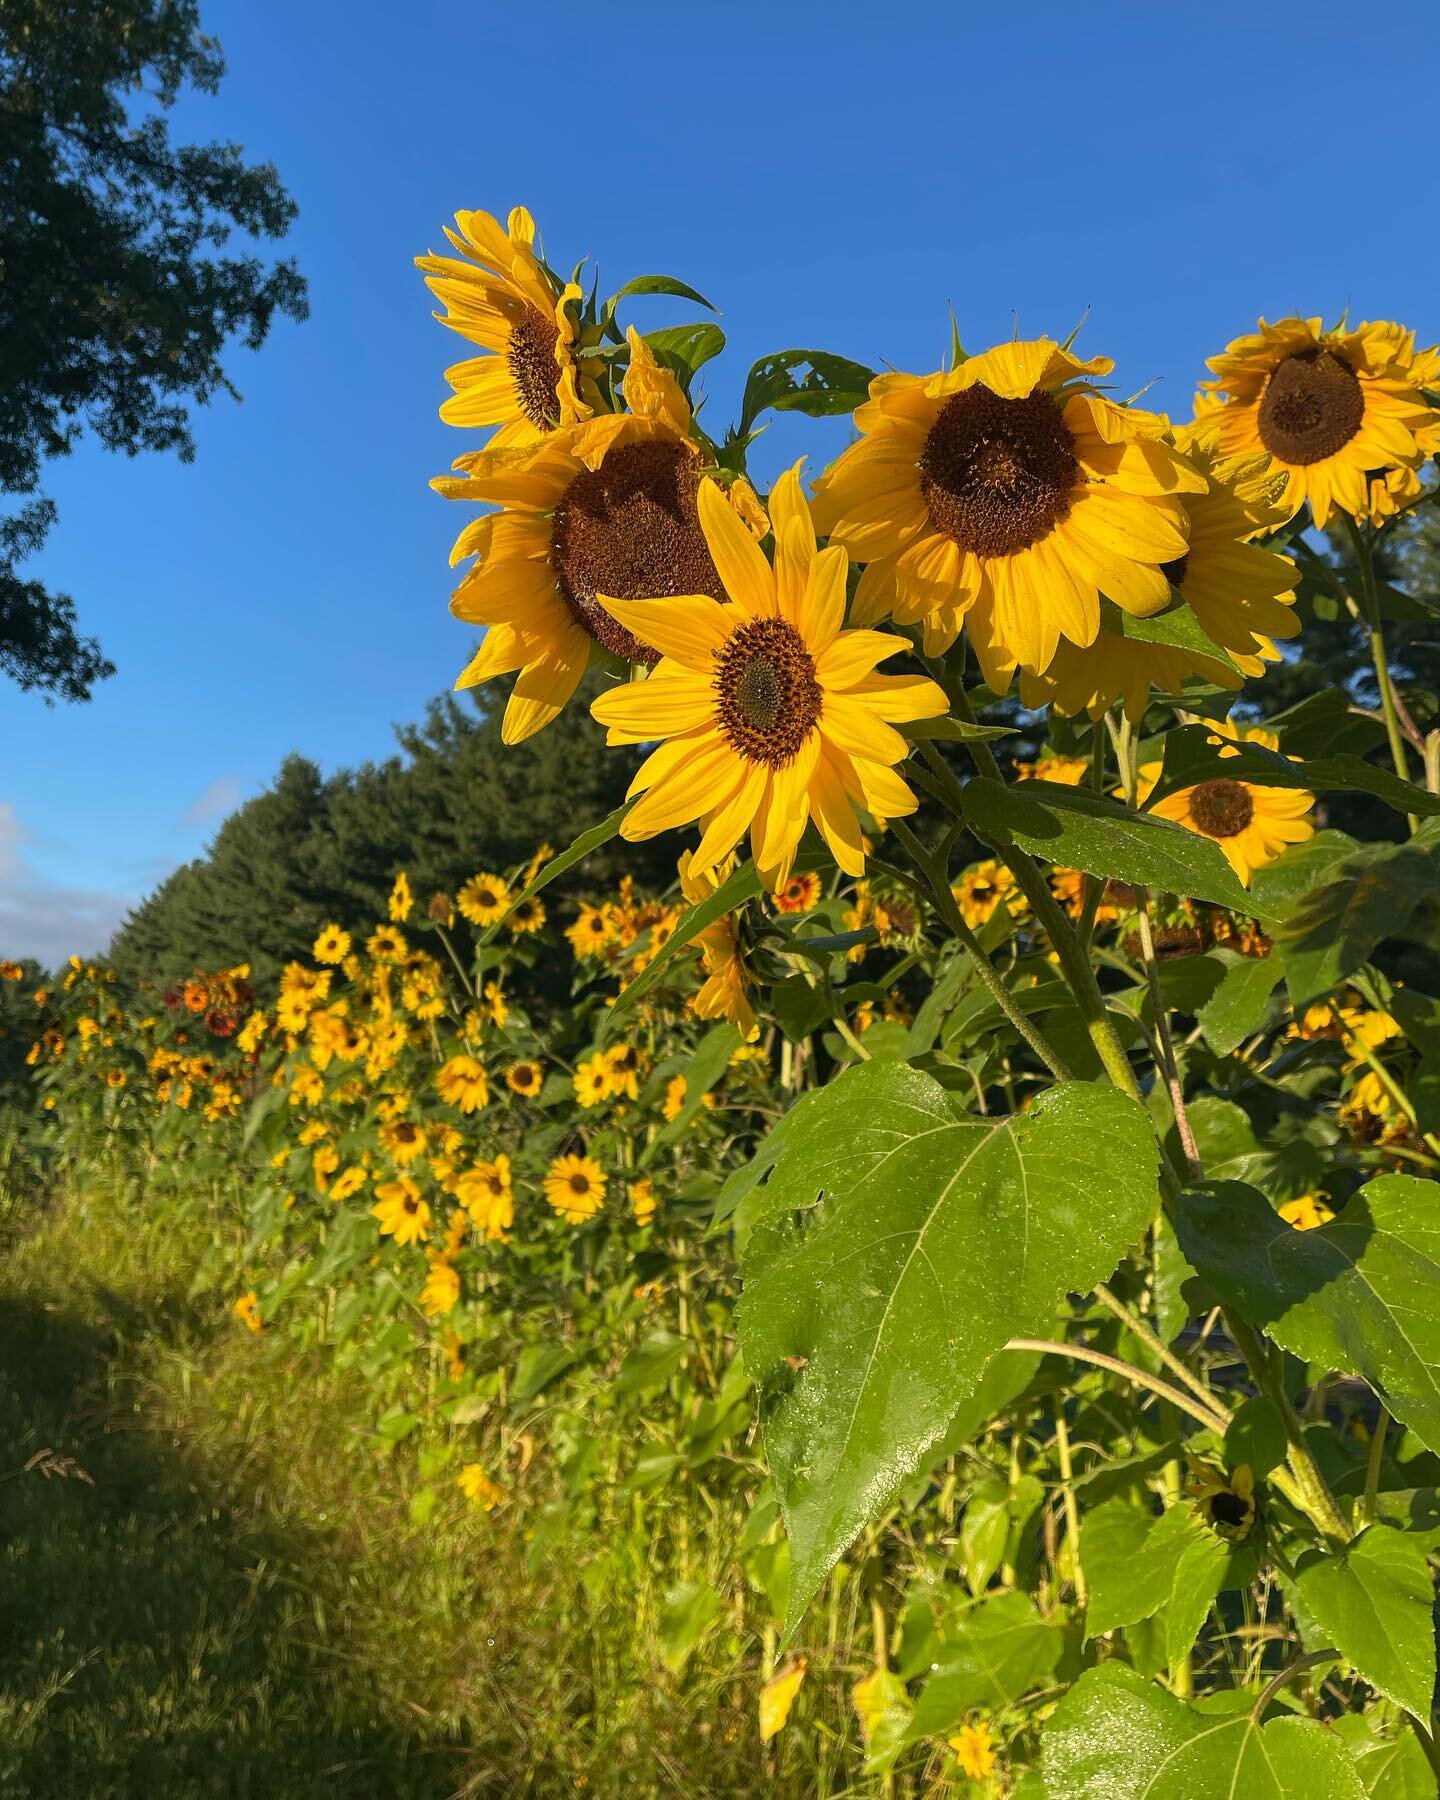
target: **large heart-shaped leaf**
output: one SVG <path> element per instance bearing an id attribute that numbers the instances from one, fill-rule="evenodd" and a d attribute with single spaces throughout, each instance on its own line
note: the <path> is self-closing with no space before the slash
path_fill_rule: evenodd
<path id="1" fill-rule="evenodd" d="M 1341 1741 L 1318 1721 L 1281 1716 L 1261 1726 L 1248 1695 L 1235 1694 L 1233 1708 L 1203 1711 L 1180 1700 L 1124 1664 L 1110 1662 L 1085 1672 L 1043 1728 L 1041 1763 L 1046 1800 L 1364 1800 L 1365 1790 Z"/>
<path id="2" fill-rule="evenodd" d="M 1081 1557 L 1089 1588 L 1085 1634 L 1090 1638 L 1152 1617 L 1163 1608 L 1174 1608 L 1173 1634 L 1177 1642 L 1186 1639 L 1177 1654 L 1166 1654 L 1171 1662 L 1188 1651 L 1216 1595 L 1221 1591 L 1231 1553 L 1188 1505 L 1176 1505 L 1157 1517 L 1119 1498 L 1097 1508 L 1086 1516 L 1081 1535 Z"/>
<path id="3" fill-rule="evenodd" d="M 1426 1546 L 1420 1538 L 1382 1523 L 1368 1527 L 1338 1554 L 1314 1553 L 1296 1566 L 1300 1597 L 1327 1641 L 1336 1647 L 1369 1685 L 1429 1725 L 1436 1675 L 1433 1610 L 1434 1592 Z"/>
<path id="4" fill-rule="evenodd" d="M 751 1216 L 739 1326 L 743 1355 L 761 1396 L 767 1454 L 781 1494 L 792 1547 L 792 1628 L 823 1577 L 859 1531 L 888 1505 L 906 1478 L 922 1469 L 988 1365 L 1010 1338 L 1049 1331 L 1063 1295 L 1106 1278 L 1155 1212 L 1157 1149 L 1143 1109 L 1111 1088 L 1066 1083 L 1039 1097 L 1027 1114 L 999 1119 L 970 1116 L 933 1078 L 905 1064 L 873 1062 L 848 1070 L 789 1115 L 776 1146 L 759 1152 L 769 1178 L 746 1202 Z"/>
<path id="5" fill-rule="evenodd" d="M 1298 1007 L 1334 988 L 1341 980 L 1358 968 L 1381 940 L 1403 929 L 1419 904 L 1440 894 L 1440 858 L 1426 839 L 1418 837 L 1405 844 L 1373 844 L 1360 846 L 1342 861 L 1329 867 L 1323 882 L 1294 899 L 1274 942 L 1283 959 L 1291 1000 Z"/>
<path id="6" fill-rule="evenodd" d="M 1366 1379 L 1430 1450 L 1440 1452 L 1440 1184 L 1410 1176 L 1385 1174 L 1363 1186 L 1334 1220 L 1317 1230 L 1296 1231 L 1279 1217 L 1262 1194 L 1240 1182 L 1219 1182 L 1185 1194 L 1176 1229 L 1184 1253 L 1222 1298 L 1295 1356 Z"/>
<path id="7" fill-rule="evenodd" d="M 982 1601 L 949 1626 L 917 1703 L 906 1740 L 911 1742 L 951 1730 L 975 1707 L 993 1712 L 1003 1710 L 1046 1681 L 1060 1659 L 1065 1641 L 1062 1630 L 1043 1622 L 1030 1596 L 1011 1590 Z"/>
<path id="8" fill-rule="evenodd" d="M 1031 779 L 1013 786 L 976 778 L 965 789 L 967 814 L 980 833 L 988 835 L 1009 834 L 1022 848 L 1053 862 L 1093 874 L 1211 902 L 1259 917 L 1259 903 L 1249 896 L 1215 841 L 1168 820 L 1138 812 L 1087 789 Z"/>

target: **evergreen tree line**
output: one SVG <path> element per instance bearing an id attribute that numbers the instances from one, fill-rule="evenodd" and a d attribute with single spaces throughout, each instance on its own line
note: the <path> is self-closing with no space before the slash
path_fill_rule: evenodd
<path id="1" fill-rule="evenodd" d="M 109 955 L 122 979 L 172 984 L 199 970 L 248 962 L 262 991 L 329 921 L 363 937 L 383 918 L 395 871 L 405 869 L 421 910 L 436 892 L 451 896 L 476 872 L 504 873 L 529 860 L 543 841 L 561 849 L 615 808 L 638 758 L 604 746 L 602 731 L 589 717 L 582 693 L 553 724 L 518 747 L 501 744 L 498 711 L 448 693 L 432 702 L 422 723 L 398 728 L 399 755 L 327 776 L 303 755 L 287 756 L 272 785 L 225 820 L 205 854 L 178 869 L 127 917 L 111 943 Z M 616 839 L 588 859 L 582 870 L 546 891 L 546 904 L 568 918 L 565 894 L 611 884 L 630 871 L 641 885 L 660 889 L 674 878 L 675 845 L 668 840 L 630 846 Z"/>

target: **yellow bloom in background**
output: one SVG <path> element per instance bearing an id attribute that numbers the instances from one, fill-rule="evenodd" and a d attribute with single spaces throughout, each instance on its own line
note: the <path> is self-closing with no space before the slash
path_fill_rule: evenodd
<path id="1" fill-rule="evenodd" d="M 8 959 L 0 959 L 0 980 L 18 982 L 24 979 L 25 972 L 23 966 L 18 962 Z"/>
<path id="2" fill-rule="evenodd" d="M 1154 692 L 1183 695 L 1185 681 L 1192 677 L 1236 693 L 1244 685 L 1238 666 L 1218 651 L 1153 642 L 1102 631 L 1092 645 L 1082 648 L 1063 641 L 1043 674 L 1021 668 L 1018 688 L 1023 705 L 1036 711 L 1050 705 L 1069 716 L 1084 712 L 1096 719 L 1121 700 L 1132 723 L 1141 719 Z"/>
<path id="3" fill-rule="evenodd" d="M 1097 639 L 1102 595 L 1128 613 L 1146 617 L 1166 608 L 1172 595 L 1162 566 L 1183 555 L 1187 545 L 1180 495 L 1203 489 L 1204 479 L 1165 439 L 1162 418 L 1109 402 L 1086 378 L 1111 372 L 1109 358 L 1078 359 L 1049 339 L 1006 343 L 934 375 L 886 374 L 877 378 L 854 418 L 863 438 L 846 450 L 816 486 L 816 524 L 866 567 L 856 594 L 855 620 L 868 623 L 891 613 L 900 623 L 923 625 L 927 652 L 939 654 L 966 628 L 987 682 L 1001 692 L 1017 663 L 1043 672 L 1062 640 L 1084 647 Z"/>
<path id="4" fill-rule="evenodd" d="M 1335 1213 L 1328 1203 L 1325 1196 L 1319 1192 L 1311 1192 L 1283 1204 L 1278 1208 L 1279 1216 L 1298 1231 L 1315 1229 L 1327 1223 L 1335 1217 Z"/>
<path id="5" fill-rule="evenodd" d="M 488 1103 L 489 1093 L 486 1071 L 477 1059 L 466 1053 L 449 1058 L 435 1077 L 437 1089 L 444 1100 L 468 1115 L 482 1108 Z"/>
<path id="6" fill-rule="evenodd" d="M 637 1099 L 640 1081 L 648 1068 L 648 1055 L 633 1045 L 617 1044 L 604 1051 L 602 1061 L 602 1076 L 606 1097 Z"/>
<path id="7" fill-rule="evenodd" d="M 814 871 L 791 876 L 774 896 L 778 912 L 791 914 L 807 911 L 817 903 L 823 891 L 820 877 Z"/>
<path id="8" fill-rule="evenodd" d="M 747 994 L 755 982 L 742 954 L 734 914 L 726 914 L 701 931 L 694 941 L 699 950 L 705 981 L 689 1005 L 699 1018 L 726 1018 L 738 1027 L 748 1042 L 759 1037 L 759 1026 Z M 704 874 L 694 873 L 692 852 L 685 851 L 680 858 L 678 869 L 683 894 L 692 907 L 705 901 L 729 874 L 728 865 Z"/>
<path id="9" fill-rule="evenodd" d="M 618 934 L 615 923 L 601 907 L 582 903 L 577 919 L 564 932 L 576 956 L 582 959 L 601 955 L 608 946 L 617 941 Z"/>
<path id="10" fill-rule="evenodd" d="M 486 211 L 461 211 L 445 234 L 457 255 L 426 255 L 415 259 L 431 291 L 446 309 L 436 319 L 484 351 L 445 371 L 454 395 L 439 408 L 442 420 L 459 427 L 498 427 L 490 441 L 491 449 L 516 448 L 535 443 L 558 428 L 590 416 L 593 379 L 578 357 L 577 324 L 581 294 L 579 286 L 554 282 L 535 250 L 535 222 L 525 207 L 515 207 L 504 227 Z"/>
<path id="11" fill-rule="evenodd" d="M 368 1180 L 368 1172 L 360 1165 L 351 1165 L 336 1176 L 330 1187 L 330 1198 L 337 1203 L 350 1197 L 361 1190 Z"/>
<path id="12" fill-rule="evenodd" d="M 1282 506 L 1288 518 L 1308 502 L 1315 525 L 1323 527 L 1336 509 L 1356 519 L 1381 518 L 1401 504 L 1422 464 L 1440 447 L 1440 415 L 1421 390 L 1436 374 L 1433 351 L 1415 353 L 1413 335 L 1388 322 L 1324 328 L 1321 319 L 1290 317 L 1271 325 L 1261 318 L 1258 332 L 1236 339 L 1208 363 L 1215 375 L 1201 390 L 1221 403 L 1197 419 L 1223 457 L 1263 452 L 1286 477 Z"/>
<path id="13" fill-rule="evenodd" d="M 392 923 L 402 923 L 407 920 L 414 905 L 414 898 L 406 873 L 402 870 L 396 875 L 388 901 L 388 916 Z"/>
<path id="14" fill-rule="evenodd" d="M 908 646 L 892 634 L 843 630 L 847 560 L 838 545 L 820 551 L 796 469 L 781 476 L 770 499 L 777 546 L 774 568 L 711 482 L 701 486 L 698 513 L 731 606 L 695 593 L 643 605 L 602 594 L 599 599 L 624 624 L 645 629 L 664 656 L 649 680 L 611 689 L 591 706 L 613 745 L 661 741 L 634 777 L 628 793 L 642 796 L 624 818 L 620 834 L 633 842 L 699 819 L 705 826 L 691 865 L 697 877 L 717 868 L 748 829 L 761 877 L 772 891 L 785 884 L 807 821 L 813 817 L 845 872 L 863 874 L 864 856 L 859 811 L 895 818 L 915 811 L 916 797 L 893 769 L 909 752 L 893 722 L 935 717 L 947 710 L 944 692 L 926 677 L 876 675 L 877 664 Z"/>
<path id="15" fill-rule="evenodd" d="M 509 1016 L 509 1008 L 498 982 L 491 980 L 484 984 L 481 1006 L 482 1015 L 497 1028 L 503 1028 Z"/>
<path id="16" fill-rule="evenodd" d="M 1171 795 L 1150 809 L 1155 815 L 1173 820 L 1218 843 L 1241 882 L 1248 885 L 1255 870 L 1269 863 L 1290 844 L 1306 841 L 1316 829 L 1308 816 L 1314 804 L 1314 795 L 1303 790 L 1268 787 L 1217 776 Z M 1212 726 L 1215 735 L 1238 743 L 1254 743 L 1272 751 L 1279 748 L 1278 735 L 1259 727 L 1226 723 Z M 1139 798 L 1143 801 L 1158 780 L 1162 764 L 1150 762 L 1140 769 Z"/>
<path id="17" fill-rule="evenodd" d="M 381 1143 L 399 1165 L 407 1166 L 423 1155 L 427 1147 L 427 1135 L 425 1127 L 412 1120 L 402 1116 L 382 1124 L 379 1133 Z"/>
<path id="18" fill-rule="evenodd" d="M 605 1203 L 606 1178 L 598 1163 L 588 1156 L 569 1154 L 555 1159 L 548 1168 L 543 1184 L 546 1201 L 570 1225 L 580 1224 L 600 1211 Z"/>
<path id="19" fill-rule="evenodd" d="M 397 1244 L 403 1246 L 413 1242 L 421 1242 L 428 1236 L 432 1220 L 431 1207 L 422 1197 L 417 1183 L 406 1174 L 376 1185 L 377 1202 L 370 1210 L 379 1223 L 382 1235 L 392 1236 Z"/>
<path id="20" fill-rule="evenodd" d="M 475 1506 L 487 1512 L 493 1511 L 505 1502 L 506 1496 L 504 1489 L 487 1475 L 482 1465 L 477 1462 L 464 1465 L 457 1479 L 457 1484 L 465 1496 Z"/>
<path id="21" fill-rule="evenodd" d="M 1064 785 L 1084 785 L 1089 780 L 1091 765 L 1087 757 L 1070 757 L 1047 753 L 1030 763 L 1016 762 L 1015 767 L 1017 779 L 1036 779 Z"/>
<path id="22" fill-rule="evenodd" d="M 452 1329 L 447 1329 L 442 1338 L 442 1351 L 446 1359 L 447 1376 L 450 1381 L 457 1383 L 462 1380 L 465 1372 L 464 1345 L 458 1333 Z"/>
<path id="23" fill-rule="evenodd" d="M 1002 901 L 1013 914 L 1023 909 L 1024 900 L 1008 867 L 995 859 L 986 859 L 964 871 L 959 881 L 952 890 L 965 922 L 974 930 L 988 922 Z"/>
<path id="24" fill-rule="evenodd" d="M 645 1227 L 653 1222 L 658 1204 L 651 1178 L 645 1177 L 630 1184 L 628 1191 L 632 1213 L 637 1225 Z"/>
<path id="25" fill-rule="evenodd" d="M 506 919 L 507 928 L 517 936 L 535 933 L 541 930 L 546 922 L 546 908 L 536 896 L 518 901 Z"/>
<path id="26" fill-rule="evenodd" d="M 996 1764 L 993 1735 L 988 1724 L 981 1721 L 974 1724 L 967 1722 L 947 1742 L 955 1754 L 960 1771 L 973 1781 L 987 1780 L 994 1772 Z"/>
<path id="27" fill-rule="evenodd" d="M 575 1094 L 581 1106 L 589 1110 L 604 1101 L 610 1094 L 605 1054 L 597 1051 L 594 1055 L 578 1064 L 573 1079 Z"/>
<path id="28" fill-rule="evenodd" d="M 263 1321 L 259 1311 L 257 1293 L 253 1289 L 237 1299 L 232 1309 L 235 1316 L 243 1322 L 251 1332 L 258 1334 L 263 1331 Z"/>
<path id="29" fill-rule="evenodd" d="M 427 1318 L 440 1317 L 450 1312 L 459 1301 L 461 1289 L 460 1278 L 452 1266 L 441 1257 L 431 1251 L 428 1274 L 417 1303 Z"/>
<path id="30" fill-rule="evenodd" d="M 491 1162 L 479 1162 L 461 1174 L 455 1184 L 455 1195 L 480 1231 L 490 1241 L 503 1241 L 513 1222 L 513 1192 L 509 1157 L 502 1152 Z"/>
<path id="31" fill-rule="evenodd" d="M 340 965 L 351 950 L 351 936 L 336 924 L 327 924 L 314 941 L 312 952 L 317 961 L 330 965 Z"/>
<path id="32" fill-rule="evenodd" d="M 366 948 L 371 957 L 380 963 L 395 964 L 403 961 L 410 951 L 403 934 L 393 925 L 382 925 L 376 928 L 367 941 Z"/>
<path id="33" fill-rule="evenodd" d="M 604 606 L 602 594 L 628 601 L 697 593 L 720 599 L 724 593 L 695 509 L 705 455 L 692 435 L 691 409 L 679 384 L 632 329 L 624 388 L 628 413 L 605 415 L 576 430 L 559 433 L 522 460 L 483 452 L 457 460 L 460 475 L 431 484 L 448 497 L 475 500 L 504 509 L 469 524 L 453 548 L 452 563 L 477 558 L 453 595 L 450 609 L 459 619 L 488 628 L 480 648 L 455 685 L 465 688 L 518 670 L 502 724 L 504 742 L 517 743 L 549 723 L 569 701 L 594 652 L 603 651 L 634 664 L 653 664 L 657 650 Z"/>
<path id="34" fill-rule="evenodd" d="M 481 873 L 473 876 L 462 886 L 456 896 L 456 904 L 463 917 L 478 927 L 487 927 L 502 918 L 511 904 L 511 895 L 506 881 L 501 876 Z"/>
<path id="35" fill-rule="evenodd" d="M 534 1098 L 541 1092 L 544 1077 L 542 1065 L 532 1060 L 524 1060 L 508 1067 L 505 1075 L 506 1085 L 513 1092 L 525 1098 Z"/>
<path id="36" fill-rule="evenodd" d="M 800 1658 L 773 1676 L 764 1684 L 759 1697 L 759 1730 L 762 1744 L 771 1741 L 784 1727 L 807 1672 L 808 1664 L 804 1658 Z"/>
<path id="37" fill-rule="evenodd" d="M 678 1074 L 668 1079 L 662 1109 L 663 1116 L 667 1122 L 676 1119 L 684 1107 L 688 1086 L 686 1078 L 683 1074 Z"/>

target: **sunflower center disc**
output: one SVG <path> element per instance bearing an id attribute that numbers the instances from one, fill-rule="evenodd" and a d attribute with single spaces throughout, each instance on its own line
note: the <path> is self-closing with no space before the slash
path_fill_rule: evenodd
<path id="1" fill-rule="evenodd" d="M 1252 821 L 1254 814 L 1254 802 L 1248 789 L 1240 783 L 1226 778 L 1216 778 L 1199 784 L 1192 790 L 1189 799 L 1189 812 L 1196 826 L 1205 834 L 1218 839 L 1234 837 L 1243 831 Z"/>
<path id="2" fill-rule="evenodd" d="M 736 629 L 719 655 L 715 683 L 720 727 L 734 749 L 748 759 L 779 768 L 791 763 L 820 714 L 823 697 L 810 653 L 797 629 L 777 616 L 750 619 Z"/>
<path id="3" fill-rule="evenodd" d="M 698 455 L 684 445 L 667 441 L 618 445 L 606 453 L 598 469 L 577 475 L 554 508 L 550 558 L 573 616 L 595 641 L 628 661 L 654 664 L 660 655 L 613 619 L 594 599 L 598 593 L 630 601 L 701 593 L 723 603 L 727 598 L 701 530 L 697 513 Z"/>
<path id="4" fill-rule="evenodd" d="M 1333 455 L 1355 436 L 1364 418 L 1364 396 L 1359 381 L 1345 360 L 1333 352 L 1316 347 L 1287 356 L 1272 372 L 1259 407 L 1257 427 L 1261 442 L 1270 453 L 1288 464 L 1306 466 Z"/>
<path id="5" fill-rule="evenodd" d="M 963 549 L 991 558 L 1020 551 L 1044 537 L 1069 511 L 1071 493 L 1081 473 L 1072 438 L 1055 401 L 1044 391 L 1021 398 L 1002 398 L 980 382 L 947 399 L 930 430 L 920 457 L 921 487 L 933 525 Z"/>
<path id="6" fill-rule="evenodd" d="M 511 331 L 507 353 L 508 365 L 524 415 L 539 430 L 548 432 L 558 427 L 560 414 L 557 390 L 561 373 L 556 351 L 560 331 L 555 321 L 538 308 L 527 304 L 521 318 Z"/>
<path id="7" fill-rule="evenodd" d="M 1160 565 L 1160 572 L 1174 588 L 1180 589 L 1183 585 L 1188 568 L 1188 551 L 1178 558 Z"/>
<path id="8" fill-rule="evenodd" d="M 569 1184 L 573 1192 L 579 1195 L 586 1195 L 589 1190 L 589 1180 L 584 1174 L 572 1174 L 569 1179 Z"/>

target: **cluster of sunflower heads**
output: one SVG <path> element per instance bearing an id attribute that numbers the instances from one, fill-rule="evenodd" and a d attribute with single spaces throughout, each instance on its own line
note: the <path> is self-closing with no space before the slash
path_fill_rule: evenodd
<path id="1" fill-rule="evenodd" d="M 450 256 L 418 259 L 451 327 L 482 352 L 448 370 L 447 422 L 493 433 L 434 485 L 445 495 L 491 507 L 462 530 L 451 561 L 468 564 L 451 608 L 487 634 L 459 685 L 515 674 L 503 725 L 508 742 L 538 731 L 569 701 L 592 662 L 633 676 L 592 703 L 613 744 L 659 744 L 633 778 L 627 838 L 698 824 L 692 878 L 716 870 L 748 830 L 761 879 L 780 892 L 812 821 L 843 871 L 863 874 L 865 823 L 911 813 L 918 800 L 899 770 L 914 738 L 949 710 L 969 652 L 987 699 L 1015 689 L 1026 706 L 1097 717 L 1118 704 L 1138 720 L 1155 694 L 1235 692 L 1297 633 L 1297 567 L 1282 547 L 1310 521 L 1323 526 L 1337 509 L 1370 531 L 1415 500 L 1423 463 L 1440 445 L 1439 356 L 1390 323 L 1324 329 L 1317 319 L 1265 324 L 1215 358 L 1192 420 L 1181 424 L 1108 393 L 1111 360 L 1044 337 L 951 356 L 936 372 L 878 374 L 821 353 L 765 358 L 750 371 L 741 423 L 717 445 L 696 423 L 695 375 L 724 340 L 709 321 L 643 334 L 616 319 L 620 301 L 652 292 L 701 298 L 670 277 L 642 277 L 603 303 L 544 263 L 529 213 L 517 208 L 506 227 L 484 212 L 458 215 Z M 762 501 L 744 469 L 757 415 L 772 406 L 816 414 L 852 411 L 858 436 L 806 493 L 799 466 L 782 473 Z"/>

